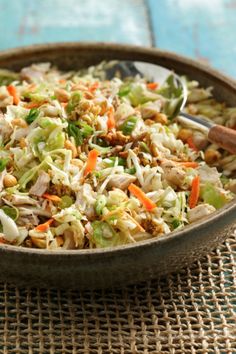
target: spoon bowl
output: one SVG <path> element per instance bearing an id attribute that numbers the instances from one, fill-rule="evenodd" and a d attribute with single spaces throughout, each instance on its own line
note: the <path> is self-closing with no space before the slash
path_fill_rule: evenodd
<path id="1" fill-rule="evenodd" d="M 149 81 L 158 83 L 158 87 L 163 87 L 170 77 L 172 77 L 175 89 L 179 89 L 181 93 L 178 97 L 178 104 L 175 109 L 174 116 L 181 124 L 203 131 L 207 137 L 209 141 L 216 144 L 222 148 L 233 154 L 236 154 L 236 131 L 232 129 L 216 124 L 202 117 L 193 116 L 185 112 L 184 111 L 188 96 L 188 91 L 185 80 L 184 80 L 178 75 L 172 71 L 162 66 L 146 62 L 138 61 L 120 60 L 122 61 L 111 61 L 105 67 L 106 78 L 109 80 L 118 74 L 121 79 L 124 79 L 130 77 L 134 77 L 138 75 L 145 78 Z"/>

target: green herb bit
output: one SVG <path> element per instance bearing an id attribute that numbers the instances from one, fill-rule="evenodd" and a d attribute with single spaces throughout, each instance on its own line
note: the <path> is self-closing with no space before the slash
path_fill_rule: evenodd
<path id="1" fill-rule="evenodd" d="M 17 208 L 8 206 L 3 206 L 2 209 L 6 215 L 10 216 L 9 217 L 15 221 L 19 216 L 19 212 Z"/>
<path id="2" fill-rule="evenodd" d="M 118 93 L 118 96 L 121 97 L 127 96 L 130 92 L 131 88 L 131 85 L 129 84 L 125 84 L 121 86 Z"/>
<path id="3" fill-rule="evenodd" d="M 75 92 L 73 92 L 69 101 L 66 107 L 66 112 L 70 114 L 80 102 L 82 97 L 82 93 L 79 91 Z"/>
<path id="4" fill-rule="evenodd" d="M 137 121 L 137 117 L 133 116 L 130 117 L 122 124 L 121 129 L 124 135 L 130 135 L 134 129 L 136 125 Z"/>
<path id="5" fill-rule="evenodd" d="M 140 147 L 143 152 L 150 153 L 150 150 L 146 143 L 142 142 L 140 142 Z"/>
<path id="6" fill-rule="evenodd" d="M 126 171 L 124 172 L 132 175 L 134 175 L 136 172 L 136 168 L 134 167 L 131 168 L 123 170 Z"/>
<path id="7" fill-rule="evenodd" d="M 69 196 L 65 195 L 61 197 L 61 200 L 58 205 L 61 209 L 64 209 L 70 207 L 73 203 L 73 199 Z"/>
<path id="8" fill-rule="evenodd" d="M 98 196 L 98 197 L 95 204 L 95 210 L 96 214 L 100 216 L 101 214 L 102 216 L 102 211 L 105 206 L 107 201 L 105 196 L 103 195 L 102 195 Z"/>
<path id="9" fill-rule="evenodd" d="M 69 122 L 68 125 L 68 135 L 73 137 L 75 139 L 75 143 L 77 146 L 82 145 L 83 141 L 83 138 L 80 128 L 79 128 L 73 123 Z"/>
<path id="10" fill-rule="evenodd" d="M 112 161 L 106 164 L 110 167 L 113 167 L 117 158 L 117 157 L 113 156 L 111 156 L 110 158 L 109 156 L 109 160 Z M 126 160 L 124 158 L 118 157 L 118 163 L 119 166 L 126 166 Z"/>
<path id="11" fill-rule="evenodd" d="M 38 109 L 34 108 L 32 108 L 29 113 L 25 118 L 26 122 L 30 125 L 39 115 L 40 111 Z"/>
<path id="12" fill-rule="evenodd" d="M 89 125 L 83 122 L 78 123 L 80 124 L 81 128 L 81 132 L 84 138 L 86 138 L 90 136 L 94 133 L 94 129 Z"/>
<path id="13" fill-rule="evenodd" d="M 174 229 L 178 228 L 181 224 L 181 221 L 177 219 L 175 219 L 172 221 L 172 225 Z"/>
<path id="14" fill-rule="evenodd" d="M 4 171 L 4 169 L 5 169 L 7 164 L 9 160 L 8 158 L 2 158 L 4 159 L 0 159 L 0 172 Z"/>

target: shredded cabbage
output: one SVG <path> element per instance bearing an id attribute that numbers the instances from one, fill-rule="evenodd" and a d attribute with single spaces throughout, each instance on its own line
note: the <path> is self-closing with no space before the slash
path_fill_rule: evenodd
<path id="1" fill-rule="evenodd" d="M 196 131 L 181 126 L 174 118 L 183 99 L 183 94 L 172 75 L 160 86 L 137 76 L 123 80 L 117 77 L 107 81 L 104 69 L 107 64 L 111 69 L 114 63 L 109 62 L 78 72 L 63 73 L 48 63 L 36 64 L 22 69 L 20 74 L 0 69 L 0 231 L 5 243 L 51 250 L 109 247 L 136 242 L 168 233 L 203 218 L 233 199 L 236 188 L 236 157 L 223 152 Z M 236 107 L 229 108 L 213 99 L 211 88 L 200 88 L 197 82 L 184 78 L 189 92 L 188 102 L 184 111 L 203 116 L 215 122 L 231 127 L 236 127 Z M 200 194 L 194 204 L 190 203 L 197 175 L 199 179 Z M 16 97 L 11 96 L 7 86 L 11 83 L 15 88 Z"/>

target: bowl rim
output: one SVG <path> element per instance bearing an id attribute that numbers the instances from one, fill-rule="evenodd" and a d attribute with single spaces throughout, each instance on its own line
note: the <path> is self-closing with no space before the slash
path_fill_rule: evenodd
<path id="1" fill-rule="evenodd" d="M 10 253 L 25 254 L 29 255 L 36 254 L 48 257 L 56 257 L 60 255 L 78 257 L 83 258 L 92 255 L 99 257 L 118 255 L 124 252 L 129 253 L 135 250 L 149 248 L 157 247 L 161 244 L 164 244 L 182 238 L 187 234 L 196 229 L 202 229 L 210 226 L 220 219 L 236 210 L 236 196 L 234 199 L 218 210 L 201 220 L 186 226 L 182 229 L 177 231 L 172 231 L 171 233 L 130 244 L 126 244 L 113 247 L 90 249 L 62 250 L 51 250 L 31 248 L 4 244 L 0 244 L 0 250 Z M 132 50 L 132 55 L 139 54 L 144 54 L 151 55 L 156 54 L 164 57 L 168 59 L 174 60 L 192 67 L 215 78 L 223 84 L 226 84 L 236 91 L 236 80 L 222 73 L 208 65 L 201 63 L 196 60 L 172 52 L 151 47 L 146 47 L 137 45 L 121 44 L 102 42 L 53 42 L 55 43 L 37 44 L 7 49 L 0 51 L 0 61 L 13 58 L 23 54 L 28 56 L 42 52 L 49 53 L 61 49 L 96 49 L 124 51 L 130 53 Z"/>

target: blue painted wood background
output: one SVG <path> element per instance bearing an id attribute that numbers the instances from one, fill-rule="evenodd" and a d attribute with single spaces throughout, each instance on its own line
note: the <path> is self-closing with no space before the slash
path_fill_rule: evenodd
<path id="1" fill-rule="evenodd" d="M 189 56 L 205 62 L 236 78 L 236 0 L 94 0 L 0 0 L 0 49 L 4 49 L 28 44 L 59 41 L 80 41 L 84 40 L 118 42 L 149 46 L 153 45 L 157 47 Z"/>

